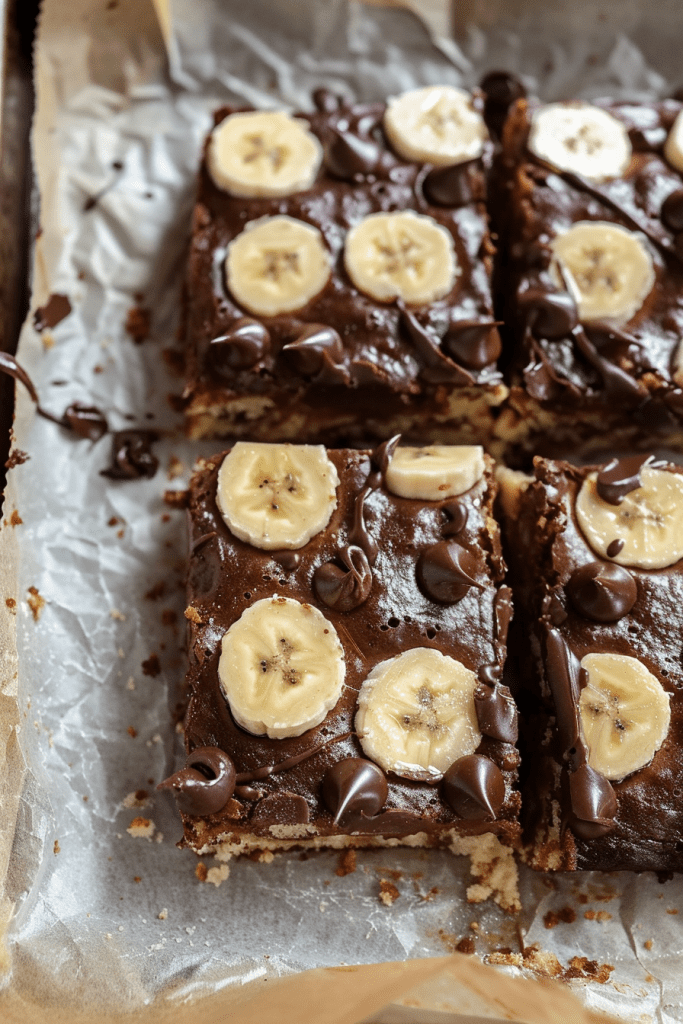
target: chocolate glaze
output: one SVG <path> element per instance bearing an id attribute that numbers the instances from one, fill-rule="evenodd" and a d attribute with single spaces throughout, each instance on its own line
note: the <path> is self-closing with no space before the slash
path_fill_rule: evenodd
<path id="1" fill-rule="evenodd" d="M 187 756 L 185 767 L 158 785 L 157 790 L 170 790 L 176 799 L 179 809 L 185 813 L 197 816 L 204 816 L 216 813 L 222 810 L 233 795 L 236 782 L 236 772 L 234 762 L 227 754 L 215 747 L 201 747 L 195 749 Z"/>
<path id="2" fill-rule="evenodd" d="M 582 839 L 591 840 L 605 835 L 615 827 L 615 818 L 618 810 L 618 806 L 613 787 L 607 779 L 590 766 L 587 762 L 582 762 L 575 771 L 569 773 L 568 780 L 571 812 L 569 822 L 573 832 Z"/>
<path id="3" fill-rule="evenodd" d="M 250 368 L 263 359 L 270 347 L 270 335 L 266 328 L 259 322 L 249 317 L 243 317 L 235 321 L 227 333 L 213 339 L 210 343 L 207 357 L 212 368 L 221 374 Z"/>
<path id="4" fill-rule="evenodd" d="M 637 584 L 631 573 L 619 565 L 598 561 L 594 561 L 583 565 L 574 570 L 567 583 L 566 590 L 574 608 L 582 615 L 597 622 L 611 623 L 619 620 L 629 613 L 637 598 Z"/>
<path id="5" fill-rule="evenodd" d="M 492 821 L 497 818 L 505 798 L 505 782 L 502 772 L 488 757 L 476 754 L 460 758 L 445 772 L 441 786 L 443 797 L 460 818 L 482 821 Z"/>
<path id="6" fill-rule="evenodd" d="M 363 487 L 356 495 L 354 503 L 354 516 L 353 527 L 349 535 L 349 539 L 352 545 L 360 548 L 366 556 L 369 565 L 373 565 L 377 557 L 378 551 L 377 543 L 368 530 L 365 519 L 365 501 L 375 488 L 369 485 Z"/>
<path id="7" fill-rule="evenodd" d="M 486 170 L 491 162 L 492 146 L 487 143 L 482 158 L 458 169 L 457 176 L 462 186 L 458 207 L 436 204 L 429 198 L 437 180 L 454 176 L 401 158 L 389 148 L 382 129 L 384 104 L 346 106 L 329 92 L 316 93 L 317 112 L 301 114 L 323 146 L 325 161 L 312 188 L 282 199 L 234 198 L 214 184 L 204 163 L 201 170 L 186 288 L 188 416 L 201 416 L 200 409 L 229 402 L 241 394 L 271 400 L 284 421 L 289 414 L 303 416 L 322 436 L 326 423 L 341 415 L 347 425 L 351 406 L 358 434 L 377 436 L 377 429 L 366 423 L 386 413 L 396 417 L 419 411 L 436 431 L 437 418 L 448 410 L 448 396 L 453 387 L 469 387 L 487 394 L 503 380 L 496 365 L 499 349 L 495 332 L 470 347 L 473 359 L 468 370 L 458 367 L 439 346 L 450 325 L 463 321 L 493 322 L 491 283 L 493 253 L 484 201 Z M 236 305 L 225 284 L 223 268 L 227 246 L 248 222 L 285 212 L 320 229 L 333 259 L 331 281 L 308 305 L 292 315 L 259 318 L 270 337 L 269 350 L 250 368 L 224 368 L 218 376 L 208 355 L 212 339 L 226 336 L 247 311 Z M 356 290 L 344 268 L 343 249 L 346 232 L 368 214 L 409 209 L 433 218 L 452 236 L 460 273 L 448 295 L 411 312 L 418 324 L 415 339 L 401 321 L 399 306 L 381 302 Z M 295 331 L 309 323 L 333 326 L 340 334 L 346 356 L 343 364 L 351 378 L 318 378 L 280 355 L 296 339 Z M 233 111 L 225 107 L 216 114 L 217 124 Z M 276 440 L 279 418 L 269 439 Z M 355 388 L 350 404 L 348 386 Z"/>
<path id="8" fill-rule="evenodd" d="M 383 771 L 375 763 L 363 758 L 346 758 L 329 767 L 322 779 L 322 794 L 326 807 L 334 817 L 334 824 L 346 824 L 362 815 L 373 817 L 381 811 L 387 799 L 388 793 L 387 779 Z"/>
<path id="9" fill-rule="evenodd" d="M 10 353 L 0 350 L 0 370 L 17 381 L 23 384 L 26 388 L 33 402 L 39 407 L 39 397 L 31 379 L 27 373 Z"/>
<path id="10" fill-rule="evenodd" d="M 157 435 L 154 431 L 138 430 L 126 430 L 117 432 L 112 435 L 112 464 L 106 469 L 101 471 L 101 475 L 117 480 L 127 480 L 153 477 L 158 469 L 158 458 L 152 453 L 151 445 L 157 439 Z"/>
<path id="11" fill-rule="evenodd" d="M 423 551 L 417 563 L 417 577 L 423 591 L 435 601 L 448 604 L 460 601 L 471 587 L 482 587 L 474 578 L 478 568 L 477 559 L 472 553 L 453 540 L 446 541 L 442 540 Z"/>
<path id="12" fill-rule="evenodd" d="M 310 811 L 307 801 L 300 795 L 286 791 L 281 791 L 269 794 L 258 801 L 251 815 L 251 822 L 255 824 L 274 825 L 286 825 L 307 824 L 310 819 Z"/>
<path id="13" fill-rule="evenodd" d="M 34 315 L 34 327 L 39 332 L 49 328 L 53 328 L 68 316 L 72 312 L 72 307 L 68 296 L 61 294 L 52 294 L 45 305 L 38 308 Z"/>
<path id="14" fill-rule="evenodd" d="M 344 611 L 350 611 L 360 606 L 368 598 L 372 585 L 372 572 L 366 554 L 360 547 L 350 545 L 340 550 L 338 557 L 345 568 L 340 567 L 332 561 L 323 564 L 316 571 L 313 578 L 315 590 L 318 597 L 326 606 Z"/>
<path id="15" fill-rule="evenodd" d="M 191 539 L 215 530 L 218 536 L 195 551 L 189 563 L 188 602 L 197 612 L 197 621 L 189 621 L 189 702 L 185 718 L 185 736 L 188 747 L 214 745 L 227 752 L 237 765 L 238 782 L 261 768 L 310 751 L 333 736 L 335 743 L 287 769 L 286 790 L 303 798 L 310 810 L 310 823 L 319 835 L 349 834 L 397 836 L 426 832 L 432 842 L 442 842 L 452 827 L 469 834 L 490 830 L 514 838 L 519 798 L 513 788 L 518 757 L 511 744 L 485 736 L 479 751 L 496 762 L 506 779 L 506 798 L 495 824 L 458 818 L 432 784 L 391 776 L 384 809 L 376 813 L 361 810 L 336 825 L 322 795 L 322 780 L 329 767 L 348 758 L 363 758 L 362 747 L 353 732 L 358 689 L 374 666 L 413 647 L 435 647 L 475 672 L 483 665 L 494 665 L 504 655 L 496 641 L 495 593 L 504 571 L 498 538 L 489 533 L 492 496 L 490 472 L 459 500 L 468 512 L 457 542 L 480 558 L 478 578 L 487 585 L 484 589 L 472 588 L 458 604 L 441 605 L 423 595 L 416 584 L 415 567 L 419 552 L 441 541 L 446 502 L 421 502 L 392 495 L 380 483 L 393 446 L 391 442 L 372 453 L 348 450 L 328 452 L 339 473 L 338 502 L 327 527 L 300 550 L 300 563 L 282 582 L 273 571 L 272 555 L 240 541 L 227 528 L 215 503 L 216 481 L 221 455 L 210 461 L 193 480 L 190 491 Z M 337 632 L 345 652 L 346 676 L 341 698 L 320 725 L 298 737 L 277 740 L 247 734 L 233 720 L 217 679 L 221 637 L 249 605 L 276 592 L 319 608 Z M 326 605 L 317 595 L 314 581 L 319 568 L 336 560 L 352 539 L 358 494 L 364 492 L 369 469 L 376 480 L 365 501 L 377 550 L 371 591 L 363 604 L 348 611 Z M 249 804 L 235 791 L 235 799 L 244 806 L 204 820 L 201 834 L 194 818 L 184 814 L 185 842 L 198 848 L 222 835 L 270 835 L 271 820 L 249 818 Z M 284 780 L 270 775 L 257 783 L 266 795 L 281 791 Z"/>
<path id="16" fill-rule="evenodd" d="M 596 487 L 598 494 L 604 501 L 614 505 L 620 505 L 626 495 L 642 486 L 641 473 L 642 468 L 653 461 L 654 456 L 646 454 L 615 458 L 599 471 L 596 482 Z"/>

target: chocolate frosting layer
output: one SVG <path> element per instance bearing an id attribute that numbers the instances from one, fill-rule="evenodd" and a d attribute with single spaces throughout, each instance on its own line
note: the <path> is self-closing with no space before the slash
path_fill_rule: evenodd
<path id="1" fill-rule="evenodd" d="M 336 825 L 322 783 L 329 769 L 350 759 L 367 760 L 353 731 L 358 689 L 373 667 L 413 647 L 432 647 L 459 660 L 475 673 L 483 665 L 501 665 L 505 649 L 497 640 L 495 598 L 504 570 L 498 537 L 488 534 L 493 494 L 491 471 L 457 501 L 464 508 L 457 543 L 477 560 L 477 578 L 487 584 L 482 588 L 470 586 L 457 604 L 438 604 L 420 591 L 415 575 L 419 553 L 441 542 L 453 502 L 425 502 L 392 496 L 382 485 L 382 477 L 396 440 L 372 453 L 346 450 L 328 452 L 339 473 L 338 502 L 327 527 L 299 551 L 300 564 L 284 572 L 274 554 L 251 547 L 230 533 L 215 503 L 216 479 L 222 456 L 216 457 L 192 480 L 190 502 L 191 540 L 215 531 L 216 537 L 196 549 L 189 564 L 188 603 L 196 612 L 190 619 L 189 703 L 184 724 L 187 747 L 217 746 L 235 761 L 238 785 L 257 778 L 264 797 L 284 788 L 306 801 L 315 833 L 325 836 L 340 832 L 399 836 L 423 832 L 436 836 L 454 826 L 468 833 L 491 829 L 513 837 L 519 800 L 514 788 L 518 755 L 510 742 L 484 736 L 479 752 L 497 764 L 505 780 L 506 796 L 495 823 L 459 818 L 431 784 L 391 776 L 383 804 L 354 804 Z M 218 683 L 217 670 L 222 636 L 247 607 L 276 592 L 319 608 L 337 632 L 345 651 L 346 673 L 344 689 L 338 703 L 321 724 L 298 737 L 277 740 L 246 734 L 233 720 Z M 338 553 L 349 550 L 356 527 L 358 495 L 363 494 L 363 521 L 376 546 L 370 592 L 362 604 L 346 610 L 327 604 L 320 596 L 320 571 L 331 564 L 342 570 Z M 243 807 L 203 818 L 201 836 L 192 815 L 184 815 L 186 841 L 202 845 L 222 835 L 246 833 L 268 836 L 274 821 L 260 815 L 250 817 L 250 801 L 236 790 L 234 800 Z M 260 770 L 303 753 L 307 756 L 280 776 L 263 776 Z"/>

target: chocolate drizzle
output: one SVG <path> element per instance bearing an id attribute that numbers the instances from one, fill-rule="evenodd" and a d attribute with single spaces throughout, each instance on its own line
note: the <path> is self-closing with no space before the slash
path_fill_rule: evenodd
<path id="1" fill-rule="evenodd" d="M 475 384 L 474 379 L 471 374 L 447 357 L 441 350 L 439 339 L 436 338 L 420 324 L 415 315 L 406 308 L 402 301 L 398 299 L 397 304 L 400 310 L 400 322 L 413 343 L 417 352 L 424 365 L 420 372 L 423 379 L 430 383 L 452 383 L 464 386 Z"/>
<path id="2" fill-rule="evenodd" d="M 453 604 L 458 602 L 469 592 L 470 588 L 485 589 L 474 578 L 477 568 L 477 560 L 473 554 L 454 540 L 443 540 L 429 547 L 421 553 L 417 563 L 417 579 L 422 589 L 432 600 L 445 604 Z"/>
<path id="3" fill-rule="evenodd" d="M 607 503 L 618 506 L 628 494 L 642 486 L 641 475 L 641 469 L 654 461 L 654 455 L 635 455 L 627 457 L 613 459 L 597 474 L 596 487 L 599 496 Z"/>
<path id="4" fill-rule="evenodd" d="M 226 334 L 213 339 L 210 343 L 208 351 L 208 360 L 211 367 L 219 373 L 225 370 L 232 371 L 250 369 L 266 355 L 270 347 L 270 336 L 268 330 L 259 322 L 247 316 L 235 321 Z"/>
<path id="5" fill-rule="evenodd" d="M 575 569 L 566 585 L 566 590 L 573 607 L 583 616 L 594 621 L 605 623 L 616 622 L 629 613 L 637 598 L 637 584 L 632 574 L 622 567 L 615 564 L 595 561 Z"/>
<path id="6" fill-rule="evenodd" d="M 480 82 L 480 87 L 484 94 L 484 119 L 489 130 L 494 137 L 499 138 L 510 107 L 519 99 L 526 97 L 526 90 L 522 82 L 514 75 L 505 71 L 492 71 L 485 75 Z"/>
<path id="7" fill-rule="evenodd" d="M 555 708 L 559 741 L 568 778 L 570 812 L 568 821 L 575 834 L 584 839 L 591 839 L 604 834 L 614 827 L 614 819 L 618 809 L 615 794 L 609 781 L 588 764 L 588 752 L 583 735 L 579 706 L 581 668 L 579 662 L 557 630 L 545 621 L 545 669 Z"/>
<path id="8" fill-rule="evenodd" d="M 323 564 L 314 573 L 313 581 L 316 594 L 325 605 L 340 611 L 350 611 L 360 606 L 369 596 L 372 585 L 372 572 L 365 552 L 359 546 L 349 545 L 339 551 L 339 557 L 345 568 L 340 567 L 331 561 Z"/>
<path id="9" fill-rule="evenodd" d="M 362 758 L 350 757 L 336 763 L 326 770 L 322 783 L 322 793 L 324 801 L 330 813 L 334 815 L 334 824 L 345 826 L 361 816 L 373 817 L 380 812 L 386 801 L 388 794 L 388 784 L 385 774 L 375 763 Z"/>
<path id="10" fill-rule="evenodd" d="M 367 530 L 364 511 L 364 505 L 367 498 L 375 488 L 371 485 L 365 485 L 356 496 L 354 503 L 354 520 L 352 529 L 349 535 L 349 540 L 351 545 L 362 549 L 366 556 L 369 565 L 373 565 L 376 560 L 379 550 L 377 543 Z"/>
<path id="11" fill-rule="evenodd" d="M 457 815 L 465 820 L 492 821 L 497 818 L 505 799 L 505 781 L 502 773 L 495 763 L 486 756 L 474 754 L 461 758 L 452 764 L 444 775 L 441 786 L 443 797 Z"/>

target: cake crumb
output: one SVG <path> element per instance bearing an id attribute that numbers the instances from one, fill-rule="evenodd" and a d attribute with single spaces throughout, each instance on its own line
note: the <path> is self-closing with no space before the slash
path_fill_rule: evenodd
<path id="1" fill-rule="evenodd" d="M 574 923 L 576 920 L 576 913 L 571 907 L 565 907 L 558 911 L 549 911 L 545 914 L 543 919 L 545 928 L 549 929 L 553 928 L 562 923 Z"/>
<path id="2" fill-rule="evenodd" d="M 16 509 L 14 509 L 11 515 L 9 522 L 12 527 L 23 524 L 23 521 Z"/>
<path id="3" fill-rule="evenodd" d="M 157 653 L 152 653 L 149 657 L 141 663 L 143 674 L 153 678 L 157 676 L 161 673 L 161 668 L 159 659 Z"/>
<path id="4" fill-rule="evenodd" d="M 512 913 L 518 912 L 521 908 L 518 886 L 518 873 L 513 851 L 510 847 L 503 846 L 497 837 L 491 833 L 478 836 L 454 836 L 450 848 L 452 853 L 458 855 L 468 855 L 471 861 L 470 871 L 476 882 L 467 889 L 467 898 L 469 903 L 479 903 L 491 897 L 502 909 Z"/>
<path id="5" fill-rule="evenodd" d="M 53 853 L 56 855 L 60 853 L 61 852 L 61 848 L 58 840 L 55 840 L 53 848 Z"/>
<path id="6" fill-rule="evenodd" d="M 206 881 L 218 888 L 229 876 L 230 870 L 229 866 L 226 864 L 222 864 L 218 867 L 208 868 Z"/>
<path id="7" fill-rule="evenodd" d="M 644 948 L 650 950 L 653 948 L 654 944 L 654 940 L 653 939 L 649 939 L 644 942 Z"/>
<path id="8" fill-rule="evenodd" d="M 135 682 L 134 677 L 131 676 L 127 681 L 126 685 L 126 689 L 130 691 L 131 691 L 135 690 L 136 686 Z"/>
<path id="9" fill-rule="evenodd" d="M 608 921 L 612 919 L 612 915 L 605 911 L 597 911 L 588 909 L 584 913 L 584 918 L 588 920 L 596 920 L 600 922 Z"/>
<path id="10" fill-rule="evenodd" d="M 11 614 L 16 615 L 16 599 L 9 597 L 5 599 L 5 603 Z"/>
<path id="11" fill-rule="evenodd" d="M 678 909 L 674 908 L 668 908 L 665 912 L 669 915 L 676 915 L 679 913 Z"/>
<path id="12" fill-rule="evenodd" d="M 194 606 L 190 605 L 185 610 L 184 614 L 186 619 L 195 623 L 196 624 L 201 624 L 202 620 L 200 615 L 198 611 Z"/>
<path id="13" fill-rule="evenodd" d="M 168 910 L 167 908 L 163 908 L 158 914 L 157 916 L 159 920 L 166 920 L 168 917 Z"/>
<path id="14" fill-rule="evenodd" d="M 180 477 L 183 475 L 185 467 L 181 459 L 172 454 L 170 457 L 168 466 L 167 475 L 168 480 L 171 481 Z"/>
<path id="15" fill-rule="evenodd" d="M 133 883 L 139 884 L 142 880 L 141 876 L 134 876 L 133 881 L 135 882 Z"/>
<path id="16" fill-rule="evenodd" d="M 469 936 L 465 936 L 460 939 L 455 948 L 458 952 L 469 955 L 474 954 L 475 950 L 475 943 L 473 938 Z"/>
<path id="17" fill-rule="evenodd" d="M 189 503 L 189 490 L 185 489 L 166 489 L 163 498 L 165 504 L 171 508 L 179 510 L 186 509 Z"/>
<path id="18" fill-rule="evenodd" d="M 126 831 L 132 836 L 138 838 L 143 838 L 151 841 L 156 829 L 155 823 L 150 819 L 142 817 L 135 817 Z"/>
<path id="19" fill-rule="evenodd" d="M 126 615 L 119 610 L 115 608 L 110 610 L 110 615 L 112 619 L 120 621 L 126 621 Z"/>
<path id="20" fill-rule="evenodd" d="M 27 602 L 31 610 L 35 622 L 38 621 L 43 608 L 45 605 L 45 600 L 39 593 L 38 589 L 32 586 L 27 589 L 30 595 L 27 599 Z"/>
<path id="21" fill-rule="evenodd" d="M 132 738 L 136 738 L 138 734 L 136 729 L 131 725 L 127 728 L 128 735 L 129 734 Z"/>
<path id="22" fill-rule="evenodd" d="M 135 305 L 128 310 L 125 326 L 126 331 L 136 344 L 140 344 L 149 338 L 151 324 L 150 311 L 143 307 Z"/>
<path id="23" fill-rule="evenodd" d="M 356 850 L 351 848 L 344 851 L 340 854 L 338 865 L 334 873 L 341 878 L 356 871 L 356 865 L 357 857 Z"/>
<path id="24" fill-rule="evenodd" d="M 127 809 L 142 808 L 149 805 L 150 801 L 148 791 L 144 789 L 139 789 L 128 794 L 122 802 L 122 807 Z"/>
<path id="25" fill-rule="evenodd" d="M 395 884 L 387 879 L 381 878 L 380 882 L 379 900 L 387 906 L 392 906 L 400 896 L 400 892 Z"/>
<path id="26" fill-rule="evenodd" d="M 206 882 L 208 874 L 208 870 L 203 862 L 201 862 L 196 865 L 195 870 L 195 875 L 197 879 L 201 882 Z"/>

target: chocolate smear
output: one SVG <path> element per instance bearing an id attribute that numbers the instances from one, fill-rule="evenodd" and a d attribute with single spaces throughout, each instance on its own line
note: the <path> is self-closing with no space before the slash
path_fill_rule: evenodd
<path id="1" fill-rule="evenodd" d="M 39 400 L 37 392 L 30 377 L 11 354 L 0 350 L 0 370 L 25 386 L 33 402 L 39 407 Z"/>
<path id="2" fill-rule="evenodd" d="M 600 375 L 608 395 L 623 404 L 631 407 L 641 404 L 647 397 L 647 390 L 637 381 L 625 371 L 612 362 L 604 358 L 598 351 L 595 345 L 590 340 L 580 325 L 571 332 L 577 347 L 581 353 Z"/>
<path id="3" fill-rule="evenodd" d="M 112 436 L 112 464 L 106 469 L 101 471 L 101 475 L 116 480 L 128 480 L 146 478 L 153 478 L 158 468 L 158 460 L 151 450 L 151 445 L 157 438 L 157 434 L 151 431 L 137 430 L 116 431 Z"/>
<path id="4" fill-rule="evenodd" d="M 571 811 L 569 824 L 575 834 L 585 840 L 592 840 L 604 835 L 614 827 L 618 806 L 613 787 L 607 779 L 585 762 L 569 774 L 569 788 Z"/>
<path id="5" fill-rule="evenodd" d="M 465 528 L 468 518 L 468 509 L 463 503 L 456 499 L 453 499 L 446 502 L 443 507 L 443 511 L 449 516 L 450 521 L 443 525 L 441 532 L 443 536 L 450 536 L 459 533 Z"/>
<path id="6" fill-rule="evenodd" d="M 378 545 L 367 529 L 364 507 L 366 499 L 375 488 L 371 485 L 366 485 L 356 496 L 354 503 L 354 520 L 352 529 L 349 535 L 350 544 L 361 548 L 367 557 L 369 564 L 373 565 L 376 560 L 379 550 Z"/>
<path id="7" fill-rule="evenodd" d="M 514 75 L 505 71 L 492 71 L 485 75 L 480 82 L 480 87 L 484 94 L 484 120 L 491 134 L 496 138 L 500 138 L 505 121 L 510 107 L 519 99 L 525 98 L 527 94 L 523 83 Z"/>
<path id="8" fill-rule="evenodd" d="M 217 747 L 202 747 L 194 750 L 187 757 L 185 767 L 158 785 L 157 790 L 170 790 L 176 799 L 179 809 L 186 815 L 204 816 L 216 813 L 223 809 L 235 791 L 236 777 L 235 765 L 230 757 Z"/>
<path id="9" fill-rule="evenodd" d="M 212 368 L 218 372 L 226 370 L 234 371 L 250 369 L 266 355 L 270 346 L 270 334 L 260 322 L 248 317 L 244 317 L 237 320 L 225 334 L 212 340 L 208 350 L 208 359 Z"/>
<path id="10" fill-rule="evenodd" d="M 313 91 L 312 96 L 313 101 L 317 109 L 323 113 L 332 113 L 341 107 L 342 99 L 327 88 L 323 87 L 319 87 Z"/>
<path id="11" fill-rule="evenodd" d="M 661 218 L 667 228 L 676 234 L 683 231 L 683 188 L 678 188 L 669 195 L 664 201 L 661 208 Z"/>
<path id="12" fill-rule="evenodd" d="M 418 355 L 424 364 L 420 372 L 420 376 L 429 383 L 453 383 L 463 385 L 474 385 L 474 379 L 469 372 L 457 365 L 441 351 L 439 340 L 423 327 L 412 312 L 407 309 L 400 299 L 397 303 L 400 310 L 400 322 L 413 344 Z"/>
<path id="13" fill-rule="evenodd" d="M 623 548 L 625 543 L 623 539 L 618 538 L 614 540 L 607 546 L 606 553 L 608 557 L 613 558 L 617 556 Z"/>
<path id="14" fill-rule="evenodd" d="M 282 356 L 297 373 L 309 378 L 315 378 L 319 383 L 342 384 L 349 382 L 349 373 L 341 363 L 344 357 L 344 347 L 339 333 L 333 328 L 323 324 L 308 324 L 294 341 L 284 346 L 282 350 Z"/>
<path id="15" fill-rule="evenodd" d="M 388 785 L 386 777 L 381 768 L 369 760 L 351 757 L 337 762 L 325 771 L 322 784 L 322 793 L 324 801 L 330 813 L 334 815 L 334 824 L 346 825 L 350 819 L 363 815 L 372 817 L 380 812 L 388 796 Z"/>
<path id="16" fill-rule="evenodd" d="M 108 432 L 108 426 L 107 421 L 99 409 L 76 402 L 68 406 L 64 413 L 62 425 L 66 426 L 80 437 L 94 442 Z"/>
<path id="17" fill-rule="evenodd" d="M 369 485 L 375 489 L 383 486 L 383 480 L 394 453 L 401 440 L 401 434 L 397 434 L 387 441 L 381 443 L 377 448 L 373 450 L 370 457 L 372 466 L 376 467 L 377 473 L 371 475 L 368 479 Z"/>
<path id="18" fill-rule="evenodd" d="M 423 192 L 428 202 L 434 205 L 456 208 L 465 206 L 473 202 L 484 200 L 482 178 L 479 160 L 459 164 L 443 167 L 433 167 L 426 175 L 423 181 Z"/>
<path id="19" fill-rule="evenodd" d="M 567 291 L 551 291 L 537 287 L 532 287 L 518 294 L 518 303 L 526 312 L 527 323 L 533 335 L 538 339 L 558 340 L 569 336 L 579 323 L 578 311 L 573 298 Z"/>
<path id="20" fill-rule="evenodd" d="M 478 566 L 476 557 L 454 540 L 445 540 L 436 543 L 421 553 L 417 565 L 417 578 L 421 588 L 434 601 L 445 604 L 453 604 L 461 600 L 472 587 L 483 590 L 483 586 L 474 579 Z"/>
<path id="21" fill-rule="evenodd" d="M 482 734 L 505 743 L 516 743 L 518 736 L 518 713 L 516 705 L 508 687 L 499 684 L 485 673 L 490 666 L 484 666 L 479 672 L 479 683 L 474 693 L 474 699 L 479 729 Z"/>
<path id="22" fill-rule="evenodd" d="M 556 628 L 546 626 L 546 639 L 545 662 L 546 676 L 554 702 L 560 743 L 563 752 L 568 752 L 583 743 L 579 709 L 580 688 L 579 683 L 580 663 Z"/>
<path id="23" fill-rule="evenodd" d="M 260 823 L 271 825 L 307 824 L 310 819 L 310 812 L 308 804 L 302 796 L 286 791 L 268 794 L 256 804 L 250 820 L 255 823 Z"/>
<path id="24" fill-rule="evenodd" d="M 68 316 L 72 312 L 72 307 L 68 296 L 61 294 L 52 294 L 44 306 L 39 307 L 34 314 L 34 327 L 39 332 L 49 328 L 53 328 Z"/>
<path id="25" fill-rule="evenodd" d="M 353 133 L 332 128 L 332 140 L 326 148 L 325 155 L 325 162 L 332 175 L 341 179 L 358 182 L 377 169 L 381 156 L 381 152 L 378 146 L 369 139 L 364 139 Z"/>
<path id="26" fill-rule="evenodd" d="M 628 494 L 642 486 L 641 473 L 642 468 L 654 460 L 654 455 L 637 455 L 614 459 L 598 472 L 596 484 L 598 495 L 606 502 L 613 505 L 619 505 Z"/>
<path id="27" fill-rule="evenodd" d="M 339 611 L 350 611 L 360 606 L 369 596 L 372 586 L 372 572 L 365 552 L 359 546 L 349 545 L 339 551 L 339 558 L 346 568 L 341 568 L 332 561 L 325 563 L 316 569 L 313 579 L 315 591 L 320 600 L 329 607 Z"/>
<path id="28" fill-rule="evenodd" d="M 503 585 L 497 589 L 494 599 L 494 613 L 496 625 L 496 642 L 499 647 L 505 647 L 509 628 L 513 613 L 512 591 L 509 586 Z"/>
<path id="29" fill-rule="evenodd" d="M 637 584 L 632 574 L 619 565 L 598 561 L 593 561 L 574 570 L 566 586 L 566 591 L 573 606 L 581 615 L 596 622 L 609 623 L 618 621 L 630 612 L 637 598 Z"/>
<path id="30" fill-rule="evenodd" d="M 474 754 L 461 758 L 452 764 L 444 775 L 441 786 L 444 799 L 459 817 L 467 820 L 490 821 L 497 819 L 505 799 L 505 782 L 501 771 L 489 758 L 481 755 Z"/>
<path id="31" fill-rule="evenodd" d="M 443 340 L 442 347 L 448 355 L 469 369 L 480 370 L 496 362 L 502 351 L 502 344 L 498 327 L 503 323 L 499 321 L 463 320 L 452 323 L 449 327 Z"/>

